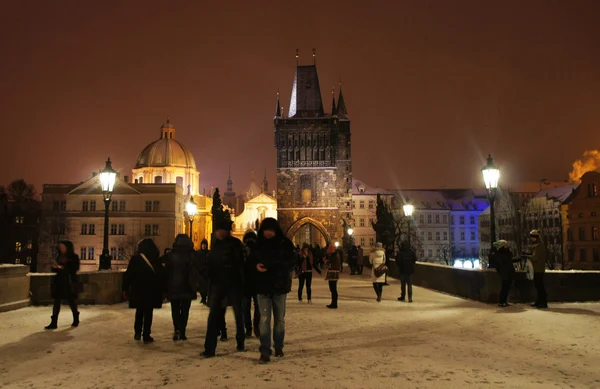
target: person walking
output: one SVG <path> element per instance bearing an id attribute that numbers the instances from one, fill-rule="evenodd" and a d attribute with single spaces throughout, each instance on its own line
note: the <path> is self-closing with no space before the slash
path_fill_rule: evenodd
<path id="1" fill-rule="evenodd" d="M 208 255 L 206 264 L 207 268 L 201 272 L 208 275 L 209 282 L 208 303 L 210 310 L 205 341 L 205 349 L 201 356 L 210 358 L 215 356 L 219 329 L 223 327 L 226 306 L 230 304 L 235 312 L 237 351 L 245 351 L 245 340 L 242 304 L 243 293 L 244 253 L 244 247 L 241 241 L 231 235 L 232 223 L 228 220 L 216 220 L 214 225 L 215 231 L 215 239 L 211 250 Z"/>
<path id="2" fill-rule="evenodd" d="M 79 324 L 79 314 L 76 301 L 80 285 L 77 274 L 80 267 L 80 258 L 75 254 L 72 242 L 66 240 L 59 242 L 57 249 L 57 256 L 52 265 L 52 271 L 57 274 L 51 279 L 51 296 L 54 301 L 51 319 L 51 323 L 44 328 L 47 330 L 53 330 L 57 328 L 58 324 L 58 317 L 60 312 L 62 300 L 67 300 L 72 312 L 73 318 L 72 327 L 77 327 Z"/>
<path id="3" fill-rule="evenodd" d="M 332 244 L 327 248 L 326 269 L 326 276 L 325 280 L 328 281 L 330 291 L 331 295 L 331 301 L 330 305 L 327 305 L 327 308 L 332 309 L 338 309 L 338 297 L 337 284 L 339 280 L 340 276 L 341 266 L 341 260 L 339 251 L 334 248 L 336 247 Z"/>
<path id="4" fill-rule="evenodd" d="M 530 233 L 530 239 L 531 243 L 529 247 L 531 254 L 530 260 L 531 260 L 534 270 L 534 283 L 537 293 L 537 297 L 536 301 L 532 306 L 536 308 L 543 309 L 548 308 L 547 301 L 547 294 L 545 288 L 544 281 L 545 269 L 548 256 L 548 252 L 546 246 L 540 236 L 538 230 L 532 230 Z"/>
<path id="5" fill-rule="evenodd" d="M 283 357 L 285 332 L 286 295 L 291 291 L 291 272 L 296 262 L 293 244 L 283 233 L 276 219 L 266 218 L 261 223 L 258 234 L 257 251 L 257 268 L 256 288 L 260 313 L 260 363 L 269 363 L 272 352 L 271 347 L 273 340 L 276 357 Z M 271 327 L 271 319 L 273 315 L 274 320 L 273 331 Z"/>
<path id="6" fill-rule="evenodd" d="M 259 327 L 260 325 L 260 310 L 258 304 L 258 300 L 256 292 L 256 275 L 257 271 L 256 266 L 257 265 L 256 254 L 257 235 L 255 231 L 250 229 L 243 236 L 243 241 L 245 248 L 245 268 L 244 272 L 245 278 L 244 287 L 243 310 L 244 320 L 246 331 L 246 339 L 251 338 L 254 330 L 254 334 L 258 339 L 260 335 Z M 254 303 L 254 313 L 252 317 L 252 303 Z"/>
<path id="7" fill-rule="evenodd" d="M 408 298 L 409 304 L 413 302 L 412 295 L 413 297 L 412 288 L 412 279 L 415 269 L 415 265 L 417 258 L 414 251 L 405 240 L 401 245 L 396 257 L 396 264 L 398 267 L 401 283 L 401 295 L 397 300 L 404 302 L 406 298 L 406 290 L 408 286 Z"/>
<path id="8" fill-rule="evenodd" d="M 361 246 L 358 246 L 357 249 L 357 273 L 358 275 L 362 275 L 363 274 L 364 262 L 364 251 Z"/>
<path id="9" fill-rule="evenodd" d="M 196 259 L 196 265 L 199 270 L 203 268 L 207 268 L 206 264 L 209 252 L 207 239 L 203 239 L 200 245 L 200 249 L 197 254 Z M 207 275 L 201 273 L 202 277 L 200 281 L 198 293 L 199 292 L 201 296 L 200 304 L 207 305 L 208 285 Z"/>
<path id="10" fill-rule="evenodd" d="M 306 284 L 306 288 L 308 304 L 312 304 L 312 288 L 313 268 L 321 275 L 321 271 L 317 268 L 315 268 L 314 262 L 314 258 L 309 245 L 305 244 L 302 249 L 298 261 L 297 268 L 299 269 L 299 273 L 298 277 L 299 281 L 298 292 L 298 300 L 302 303 L 303 289 Z"/>
<path id="11" fill-rule="evenodd" d="M 494 249 L 490 255 L 489 263 L 495 264 L 496 270 L 501 279 L 501 289 L 499 295 L 499 301 L 498 306 L 503 307 L 509 307 L 508 299 L 510 288 L 513 282 L 515 272 L 514 263 L 521 260 L 518 258 L 514 259 L 509 247 L 509 243 L 505 240 L 499 240 L 494 243 Z"/>
<path id="12" fill-rule="evenodd" d="M 163 267 L 159 257 L 160 253 L 157 247 L 152 239 L 144 239 L 137 244 L 136 253 L 130 260 L 126 271 L 123 277 L 123 292 L 125 300 L 129 300 L 129 308 L 136 309 L 134 327 L 134 339 L 139 340 L 143 338 L 143 343 L 151 343 L 155 340 L 151 337 L 151 329 L 153 318 L 153 309 L 162 307 L 164 284 L 164 276 Z"/>
<path id="13" fill-rule="evenodd" d="M 349 251 L 348 258 L 350 270 L 350 275 L 358 275 L 357 265 L 358 259 L 358 249 L 356 245 L 352 245 Z"/>
<path id="14" fill-rule="evenodd" d="M 197 297 L 196 292 L 192 287 L 191 278 L 193 271 L 195 253 L 192 240 L 186 234 L 178 234 L 175 239 L 172 250 L 162 259 L 165 266 L 167 297 L 171 304 L 171 311 L 174 330 L 172 341 L 187 340 L 186 331 L 191 303 Z"/>
<path id="15" fill-rule="evenodd" d="M 370 253 L 369 261 L 372 266 L 371 275 L 374 290 L 375 290 L 377 298 L 377 302 L 381 302 L 382 299 L 383 287 L 386 283 L 386 273 L 379 275 L 376 274 L 378 268 L 386 264 L 386 258 L 385 251 L 381 242 L 378 242 L 375 249 Z"/>

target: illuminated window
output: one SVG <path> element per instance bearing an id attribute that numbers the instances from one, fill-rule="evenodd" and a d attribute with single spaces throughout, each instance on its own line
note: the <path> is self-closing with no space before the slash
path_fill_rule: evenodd
<path id="1" fill-rule="evenodd" d="M 125 258 L 125 251 L 124 247 L 119 247 L 118 250 L 118 259 L 120 260 L 124 260 Z"/>
<path id="2" fill-rule="evenodd" d="M 15 245 L 15 251 L 17 252 L 21 252 L 22 250 L 22 243 L 20 242 L 16 242 Z"/>
<path id="3" fill-rule="evenodd" d="M 33 242 L 31 238 L 29 238 L 28 241 L 26 248 L 29 250 L 31 250 L 33 247 Z"/>
<path id="4" fill-rule="evenodd" d="M 157 224 L 153 224 L 152 227 L 152 235 L 154 236 L 158 236 L 159 234 L 159 225 Z"/>
<path id="5" fill-rule="evenodd" d="M 31 256 L 27 256 L 26 260 L 26 264 L 29 265 L 31 265 L 32 261 L 32 257 Z"/>
<path id="6" fill-rule="evenodd" d="M 599 240 L 599 232 L 598 227 L 594 226 L 592 228 L 592 240 L 596 241 Z"/>
<path id="7" fill-rule="evenodd" d="M 85 247 L 81 247 L 80 250 L 80 258 L 81 260 L 85 260 L 87 257 L 87 248 Z"/>
<path id="8" fill-rule="evenodd" d="M 88 260 L 93 260 L 95 258 L 94 251 L 94 247 L 88 247 Z"/>

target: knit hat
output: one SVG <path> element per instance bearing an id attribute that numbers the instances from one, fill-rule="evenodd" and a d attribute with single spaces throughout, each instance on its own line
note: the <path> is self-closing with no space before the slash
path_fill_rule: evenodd
<path id="1" fill-rule="evenodd" d="M 231 231 L 232 229 L 232 222 L 228 220 L 219 220 L 214 222 L 214 229 L 215 231 L 220 229 L 228 231 Z"/>
<path id="2" fill-rule="evenodd" d="M 242 241 L 245 242 L 248 240 L 257 240 L 257 233 L 252 229 L 248 229 L 243 236 L 243 237 Z"/>
<path id="3" fill-rule="evenodd" d="M 499 250 L 509 244 L 508 243 L 506 240 L 499 240 L 493 243 L 494 247 Z"/>
<path id="4" fill-rule="evenodd" d="M 540 235 L 538 230 L 535 229 L 530 232 L 530 236 L 535 237 L 539 237 Z"/>

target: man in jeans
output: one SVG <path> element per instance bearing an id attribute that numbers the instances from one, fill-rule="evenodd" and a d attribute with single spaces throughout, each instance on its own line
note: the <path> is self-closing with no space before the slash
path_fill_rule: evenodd
<path id="1" fill-rule="evenodd" d="M 398 301 L 405 301 L 406 297 L 406 288 L 408 285 L 408 294 L 409 302 L 412 303 L 412 276 L 415 270 L 416 257 L 415 253 L 406 241 L 402 242 L 396 258 L 396 263 L 399 269 L 401 284 L 401 295 L 398 299 Z"/>
<path id="2" fill-rule="evenodd" d="M 544 284 L 544 277 L 546 264 L 548 256 L 548 252 L 546 247 L 539 234 L 538 230 L 532 230 L 530 233 L 530 237 L 531 245 L 530 243 L 531 260 L 534 270 L 534 283 L 537 293 L 537 297 L 536 302 L 531 306 L 540 309 L 548 308 L 547 301 L 547 295 Z"/>
<path id="3" fill-rule="evenodd" d="M 291 241 L 285 237 L 277 221 L 272 218 L 267 218 L 262 221 L 258 234 L 257 251 L 257 269 L 255 289 L 257 293 L 260 312 L 260 363 L 268 363 L 272 354 L 271 345 L 271 316 L 274 316 L 273 337 L 276 357 L 284 357 L 283 351 L 285 332 L 285 316 L 287 295 L 291 290 L 291 272 L 295 264 L 295 254 L 294 247 Z"/>

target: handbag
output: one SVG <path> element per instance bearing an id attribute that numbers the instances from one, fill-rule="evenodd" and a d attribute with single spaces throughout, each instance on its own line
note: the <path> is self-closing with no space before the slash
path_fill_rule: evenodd
<path id="1" fill-rule="evenodd" d="M 386 264 L 384 262 L 383 264 L 374 269 L 374 273 L 377 278 L 382 276 L 386 274 L 388 272 L 388 268 Z"/>
<path id="2" fill-rule="evenodd" d="M 528 259 L 526 265 L 526 278 L 531 281 L 532 280 L 534 279 L 534 268 L 532 263 L 531 260 Z"/>

